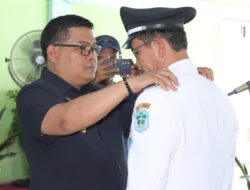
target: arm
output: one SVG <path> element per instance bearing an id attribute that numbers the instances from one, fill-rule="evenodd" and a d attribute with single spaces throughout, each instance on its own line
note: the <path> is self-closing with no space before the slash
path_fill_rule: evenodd
<path id="1" fill-rule="evenodd" d="M 61 103 L 56 105 L 49 109 L 44 118 L 42 122 L 41 130 L 43 134 L 52 135 L 64 135 L 71 134 L 80 130 L 88 127 L 92 125 L 97 122 L 104 117 L 128 95 L 128 92 L 124 85 L 123 81 L 117 83 L 92 93 L 82 96 L 71 101 L 66 103 Z M 177 80 L 173 74 L 169 71 L 161 71 L 157 72 L 148 72 L 143 74 L 139 76 L 129 78 L 128 82 L 133 92 L 136 93 L 140 91 L 144 88 L 150 85 L 154 84 L 158 84 L 164 88 L 168 90 L 169 88 L 176 89 L 175 84 L 178 84 Z"/>
<path id="2" fill-rule="evenodd" d="M 131 129 L 132 133 L 132 143 L 129 150 L 128 165 L 128 179 L 127 190 L 147 189 L 148 190 L 162 190 L 166 189 L 171 161 L 174 156 L 176 149 L 178 148 L 180 135 L 179 127 L 176 123 L 175 115 L 173 115 L 173 110 L 171 110 L 171 106 L 168 102 L 165 97 L 161 95 L 159 89 L 153 93 L 143 93 L 138 99 L 135 108 L 141 107 L 139 110 L 134 112 Z M 139 132 L 143 127 L 138 127 L 137 122 L 144 113 L 144 130 Z M 150 103 L 150 108 L 142 108 L 139 104 L 144 102 Z M 148 122 L 148 129 L 146 127 Z M 154 95 L 157 94 L 157 97 Z"/>

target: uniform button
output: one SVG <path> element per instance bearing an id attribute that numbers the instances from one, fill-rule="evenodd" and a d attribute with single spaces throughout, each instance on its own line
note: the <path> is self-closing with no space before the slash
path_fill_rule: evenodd
<path id="1" fill-rule="evenodd" d="M 122 168 L 121 165 L 118 166 L 119 170 L 123 169 Z"/>

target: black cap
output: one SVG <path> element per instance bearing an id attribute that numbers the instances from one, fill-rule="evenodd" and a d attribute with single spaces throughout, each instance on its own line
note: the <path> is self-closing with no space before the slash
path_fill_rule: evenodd
<path id="1" fill-rule="evenodd" d="M 96 44 L 100 46 L 102 46 L 102 47 L 101 51 L 107 48 L 112 48 L 119 52 L 120 54 L 121 50 L 120 45 L 118 41 L 113 37 L 108 35 L 101 35 L 95 38 L 96 40 Z"/>
<path id="2" fill-rule="evenodd" d="M 138 9 L 126 7 L 121 7 L 120 10 L 120 15 L 126 31 L 128 35 L 128 38 L 123 47 L 126 48 L 130 48 L 130 43 L 136 33 L 148 30 L 169 30 L 184 29 L 183 25 L 187 23 L 192 20 L 195 16 L 196 14 L 196 10 L 192 7 L 167 8 L 161 7 L 141 9 Z"/>

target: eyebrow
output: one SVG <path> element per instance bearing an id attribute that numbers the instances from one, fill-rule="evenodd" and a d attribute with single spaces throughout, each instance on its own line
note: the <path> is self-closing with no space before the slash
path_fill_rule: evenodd
<path id="1" fill-rule="evenodd" d="M 92 45 L 90 42 L 84 41 L 79 41 L 80 44 L 84 44 L 92 46 L 97 44 L 95 41 Z"/>

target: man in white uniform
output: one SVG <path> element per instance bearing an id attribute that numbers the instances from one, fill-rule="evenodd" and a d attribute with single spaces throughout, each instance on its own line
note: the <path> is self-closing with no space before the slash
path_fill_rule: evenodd
<path id="1" fill-rule="evenodd" d="M 193 7 L 136 9 L 126 7 L 122 7 L 120 12 L 123 23 L 128 34 L 128 39 L 123 47 L 127 48 L 131 48 L 136 58 L 137 63 L 144 71 L 154 71 L 164 68 L 169 68 L 177 77 L 180 85 L 177 91 L 165 91 L 157 86 L 152 86 L 144 90 L 137 99 L 134 109 L 133 118 L 131 129 L 131 144 L 128 161 L 129 173 L 128 177 L 127 190 L 231 190 L 235 153 L 235 145 L 237 129 L 237 122 L 233 108 L 227 97 L 215 84 L 198 74 L 197 69 L 190 59 L 187 52 L 187 40 L 183 25 L 193 19 L 196 15 L 196 11 Z"/>

